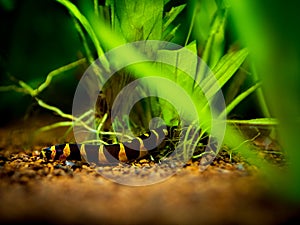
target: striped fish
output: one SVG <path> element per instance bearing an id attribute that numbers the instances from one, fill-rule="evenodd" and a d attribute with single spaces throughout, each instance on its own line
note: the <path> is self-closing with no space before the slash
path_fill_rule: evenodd
<path id="1" fill-rule="evenodd" d="M 104 145 L 82 144 L 70 143 L 55 145 L 42 149 L 40 156 L 42 158 L 50 160 L 80 160 L 85 161 L 89 163 L 102 164 L 110 163 L 127 162 L 134 160 L 139 159 L 147 155 L 149 151 L 157 148 L 167 136 L 169 131 L 164 127 L 160 127 L 150 131 L 129 141 L 121 143 L 116 144 Z"/>

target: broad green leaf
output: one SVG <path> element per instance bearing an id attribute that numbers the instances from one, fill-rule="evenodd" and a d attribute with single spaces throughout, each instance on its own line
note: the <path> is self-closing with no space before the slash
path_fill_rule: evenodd
<path id="1" fill-rule="evenodd" d="M 135 41 L 152 39 L 153 40 L 161 40 L 162 34 L 162 23 L 164 0 L 156 0 L 152 1 L 144 0 L 137 1 L 127 0 L 119 0 L 117 1 L 113 0 L 109 2 L 109 3 L 113 12 L 112 13 L 113 29 L 118 33 L 122 34 L 124 38 L 127 42 L 131 42 Z"/>
<path id="2" fill-rule="evenodd" d="M 179 65 L 184 68 L 185 71 L 194 76 L 195 76 L 198 62 L 196 41 L 192 42 L 188 45 L 181 49 L 177 50 L 160 50 L 158 53 L 158 58 L 163 58 L 173 65 Z M 176 68 L 170 68 L 166 66 L 162 68 L 169 70 L 161 73 L 167 78 L 173 80 L 179 85 L 185 89 L 190 94 L 192 94 L 194 85 L 194 80 L 191 80 L 188 75 L 187 75 L 182 71 L 181 71 Z M 185 50 L 183 49 L 187 49 L 189 50 L 195 54 L 195 56 L 191 61 L 191 58 L 187 58 L 181 53 Z M 169 72 L 170 69 L 173 72 Z"/>
<path id="3" fill-rule="evenodd" d="M 161 75 L 173 81 L 183 89 L 185 90 L 190 97 L 194 103 L 197 109 L 199 116 L 203 118 L 203 121 L 211 119 L 203 112 L 203 107 L 207 104 L 207 100 L 204 95 L 201 89 L 198 86 L 195 90 L 195 78 L 197 70 L 198 63 L 197 50 L 196 42 L 195 41 L 181 49 L 177 50 L 160 50 L 158 53 L 158 58 L 164 58 L 166 62 L 167 60 L 171 65 L 179 65 L 174 67 L 173 66 L 161 65 L 161 71 L 162 69 Z M 173 121 L 176 114 L 169 112 L 164 108 L 164 114 L 166 121 Z M 194 53 L 194 57 L 186 57 L 186 54 L 184 54 L 185 49 L 187 49 Z M 182 107 L 184 108 L 186 104 L 182 103 Z M 179 66 L 184 70 L 179 70 L 178 67 Z M 181 96 L 178 96 L 178 100 L 180 100 Z M 165 87 L 159 87 L 163 89 Z M 200 113 L 204 113 L 201 116 Z"/>

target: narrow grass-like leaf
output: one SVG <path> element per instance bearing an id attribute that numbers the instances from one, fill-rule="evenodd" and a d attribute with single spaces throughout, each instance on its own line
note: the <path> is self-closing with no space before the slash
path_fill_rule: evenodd
<path id="1" fill-rule="evenodd" d="M 207 97 L 210 98 L 214 96 L 217 91 L 224 86 L 226 82 L 230 79 L 239 68 L 244 61 L 248 55 L 248 50 L 245 48 L 235 52 L 227 53 L 226 55 L 222 57 L 215 67 L 211 70 L 218 82 L 217 84 L 216 84 L 214 79 L 210 79 L 210 77 L 204 79 L 203 84 L 203 90 L 206 94 Z"/>
<path id="2" fill-rule="evenodd" d="M 186 6 L 186 4 L 184 4 L 176 7 L 172 7 L 170 11 L 165 14 L 163 25 L 163 31 L 167 30 L 168 27 L 176 18 L 182 11 Z"/>
<path id="3" fill-rule="evenodd" d="M 272 116 L 271 115 L 270 111 L 265 98 L 265 95 L 262 88 L 259 88 L 257 91 L 258 104 L 263 114 L 263 116 L 268 117 Z M 259 78 L 255 68 L 256 67 L 252 66 L 253 78 L 254 81 L 257 81 L 261 79 Z"/>
<path id="4" fill-rule="evenodd" d="M 192 12 L 192 16 L 191 21 L 188 32 L 185 38 L 185 42 L 184 46 L 187 46 L 188 43 L 191 35 L 192 33 L 193 28 L 195 19 L 196 18 L 197 10 L 198 12 L 197 3 Z"/>
<path id="5" fill-rule="evenodd" d="M 219 9 L 215 14 L 207 41 L 205 45 L 203 53 L 201 56 L 202 60 L 204 60 L 210 68 L 213 68 L 217 63 L 222 56 L 224 52 L 224 37 L 226 18 L 227 14 L 227 10 L 223 10 Z"/>
<path id="6" fill-rule="evenodd" d="M 234 98 L 232 102 L 226 107 L 225 111 L 222 112 L 222 117 L 229 114 L 234 108 L 248 96 L 256 90 L 261 86 L 261 83 L 258 83 L 254 85 L 245 91 L 241 93 L 241 94 Z"/>
<path id="7" fill-rule="evenodd" d="M 98 0 L 94 0 L 93 4 L 94 6 L 94 13 L 96 16 L 97 18 L 99 15 L 99 5 Z"/>
<path id="8" fill-rule="evenodd" d="M 89 63 L 91 63 L 95 60 L 94 59 L 92 55 L 92 52 L 88 43 L 87 44 L 87 40 L 83 31 L 78 21 L 73 17 L 73 21 L 75 25 L 75 27 L 78 33 L 81 38 L 83 46 L 85 50 L 87 59 Z"/>
<path id="9" fill-rule="evenodd" d="M 67 0 L 55 0 L 65 6 L 68 9 L 72 16 L 74 16 L 80 23 L 85 29 L 90 37 L 96 49 L 98 56 L 99 57 L 105 54 L 104 53 L 104 52 L 96 35 L 92 27 L 89 22 L 86 18 L 78 9 L 74 4 Z M 110 64 L 104 59 L 106 61 L 102 62 L 107 64 L 106 65 Z"/>
<path id="10" fill-rule="evenodd" d="M 168 30 L 163 33 L 163 40 L 166 41 L 170 41 L 174 38 L 177 31 L 180 25 L 175 26 L 172 30 L 168 31 Z"/>
<path id="11" fill-rule="evenodd" d="M 274 118 L 255 118 L 257 119 L 241 120 L 227 120 L 227 123 L 230 124 L 236 124 L 253 125 L 277 125 L 279 124 L 278 119 Z"/>
<path id="12" fill-rule="evenodd" d="M 229 68 L 230 72 L 227 72 L 231 74 L 233 73 L 237 70 L 248 55 L 248 50 L 247 48 L 243 48 L 242 50 L 230 52 L 224 55 L 216 65 L 216 66 L 212 68 L 212 72 L 216 75 L 214 76 L 219 80 L 223 75 L 224 77 L 224 72 L 226 72 Z M 227 74 L 226 78 L 228 76 Z"/>

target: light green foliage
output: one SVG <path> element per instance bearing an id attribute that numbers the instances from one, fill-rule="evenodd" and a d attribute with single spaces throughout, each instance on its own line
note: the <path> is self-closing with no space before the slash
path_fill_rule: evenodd
<path id="1" fill-rule="evenodd" d="M 162 36 L 162 30 L 163 4 L 163 0 L 155 0 L 151 1 L 145 0 L 136 1 L 128 0 L 119 0 L 115 1 L 111 0 L 109 4 L 112 10 L 112 27 L 114 31 L 123 36 L 126 42 L 130 42 L 142 40 L 160 40 Z"/>

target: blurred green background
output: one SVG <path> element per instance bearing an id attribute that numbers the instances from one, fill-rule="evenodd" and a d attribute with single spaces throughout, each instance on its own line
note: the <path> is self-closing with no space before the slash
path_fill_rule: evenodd
<path id="1" fill-rule="evenodd" d="M 300 21 L 299 7 L 299 3 L 295 1 L 286 1 L 288 2 L 266 0 L 262 1 L 256 0 L 238 1 L 240 0 L 231 0 L 235 24 L 239 34 L 244 43 L 246 43 L 252 53 L 251 57 L 256 66 L 260 78 L 263 82 L 263 86 L 268 104 L 271 110 L 272 116 L 278 118 L 279 122 L 278 130 L 279 132 L 279 140 L 286 155 L 289 161 L 289 170 L 283 174 L 279 179 L 275 179 L 274 187 L 281 189 L 281 192 L 288 196 L 293 200 L 300 200 L 300 167 L 299 163 L 300 157 L 299 145 L 300 125 L 300 37 L 299 23 Z"/>

